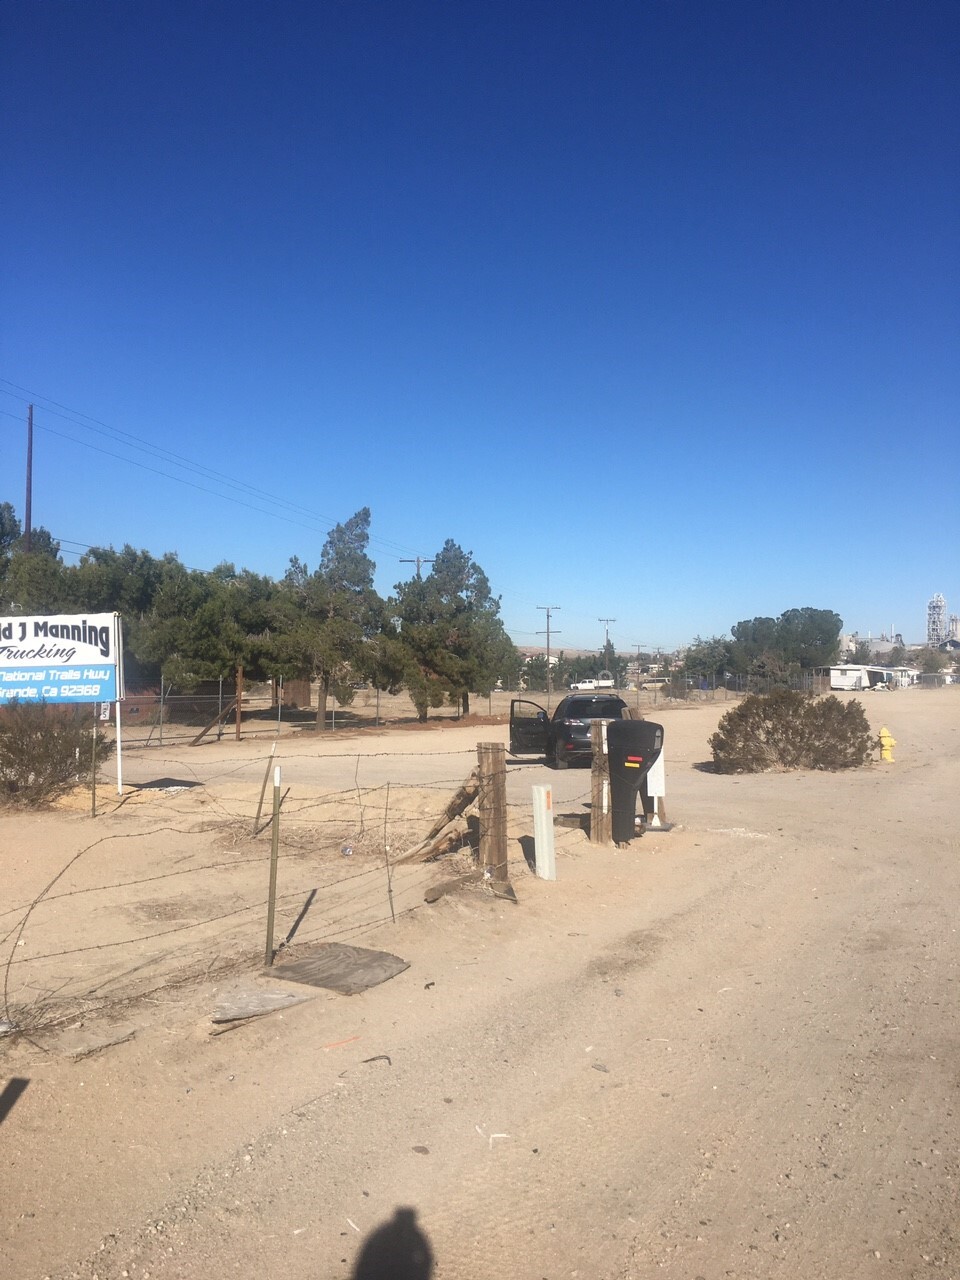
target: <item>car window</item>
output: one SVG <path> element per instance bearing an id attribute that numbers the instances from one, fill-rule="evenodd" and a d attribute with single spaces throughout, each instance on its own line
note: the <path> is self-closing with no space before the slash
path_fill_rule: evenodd
<path id="1" fill-rule="evenodd" d="M 621 718 L 621 711 L 624 704 L 619 698 L 600 699 L 594 698 L 572 698 L 562 703 L 558 708 L 558 714 L 560 718 L 572 719 Z"/>

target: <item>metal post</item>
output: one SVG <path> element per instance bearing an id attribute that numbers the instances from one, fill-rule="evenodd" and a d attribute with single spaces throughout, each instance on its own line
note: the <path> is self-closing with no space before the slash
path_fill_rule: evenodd
<path id="1" fill-rule="evenodd" d="M 276 899 L 276 890 L 279 836 L 280 788 L 281 769 L 279 765 L 275 767 L 274 776 L 273 821 L 268 900 L 267 931 L 265 953 L 265 964 L 269 967 L 273 964 L 274 954 L 274 926 Z"/>
<path id="2" fill-rule="evenodd" d="M 161 748 L 163 744 L 164 699 L 164 679 L 161 673 L 160 690 L 160 709 L 159 732 L 159 744 Z"/>
<path id="3" fill-rule="evenodd" d="M 392 888 L 392 875 L 391 871 L 389 847 L 387 843 L 387 817 L 389 809 L 389 793 L 390 785 L 389 780 L 386 785 L 386 792 L 384 818 L 384 852 L 387 881 L 387 889 L 388 901 L 391 913 L 392 922 L 396 925 L 396 918 Z"/>
<path id="4" fill-rule="evenodd" d="M 236 723 L 235 727 L 236 739 L 239 743 L 241 739 L 242 711 L 243 683 L 243 669 L 242 665 L 238 665 L 236 669 Z"/>
<path id="5" fill-rule="evenodd" d="M 270 756 L 267 762 L 256 814 L 253 826 L 253 834 L 257 834 L 267 784 L 269 780 L 270 771 L 273 764 L 273 760 L 276 748 L 276 740 L 271 748 Z"/>
<path id="6" fill-rule="evenodd" d="M 91 817 L 96 818 L 96 792 L 97 770 L 97 737 L 98 729 L 97 704 L 94 703 L 94 727 L 92 743 L 91 786 Z"/>
<path id="7" fill-rule="evenodd" d="M 119 795 L 123 795 L 122 768 L 122 744 L 121 721 L 121 705 L 119 697 L 115 703 L 116 713 L 116 744 L 117 766 L 117 790 Z"/>

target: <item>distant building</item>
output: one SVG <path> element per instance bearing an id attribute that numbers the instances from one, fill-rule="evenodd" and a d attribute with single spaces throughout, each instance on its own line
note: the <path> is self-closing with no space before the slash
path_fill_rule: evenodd
<path id="1" fill-rule="evenodd" d="M 927 645 L 932 648 L 938 647 L 948 638 L 947 623 L 947 610 L 945 598 L 942 594 L 937 593 L 929 600 L 927 608 Z"/>
<path id="2" fill-rule="evenodd" d="M 893 649 L 906 647 L 901 633 L 893 632 L 889 635 L 882 633 L 877 637 L 871 635 L 861 636 L 857 631 L 849 634 L 841 634 L 839 642 L 839 652 L 841 657 L 849 657 L 853 655 L 860 644 L 865 643 L 871 656 L 882 658 L 887 656 Z"/>
<path id="3" fill-rule="evenodd" d="M 920 673 L 918 669 L 907 667 L 885 667 L 877 665 L 866 665 L 841 663 L 833 666 L 816 668 L 815 675 L 829 680 L 829 687 L 833 690 L 865 690 L 907 687 L 919 681 Z"/>

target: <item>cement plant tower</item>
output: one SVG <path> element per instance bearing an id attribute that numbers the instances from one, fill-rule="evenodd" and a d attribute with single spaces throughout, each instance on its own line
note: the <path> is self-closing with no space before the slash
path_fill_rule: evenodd
<path id="1" fill-rule="evenodd" d="M 946 601 L 942 594 L 937 593 L 929 600 L 927 608 L 927 645 L 935 649 L 948 638 Z"/>

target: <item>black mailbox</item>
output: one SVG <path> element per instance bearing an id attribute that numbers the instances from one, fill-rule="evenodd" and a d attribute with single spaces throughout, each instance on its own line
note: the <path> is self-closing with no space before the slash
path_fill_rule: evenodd
<path id="1" fill-rule="evenodd" d="M 628 842 L 635 834 L 636 798 L 644 778 L 662 751 L 664 732 L 662 725 L 644 720 L 613 720 L 607 726 L 607 748 L 611 787 L 612 837 L 616 844 Z"/>

